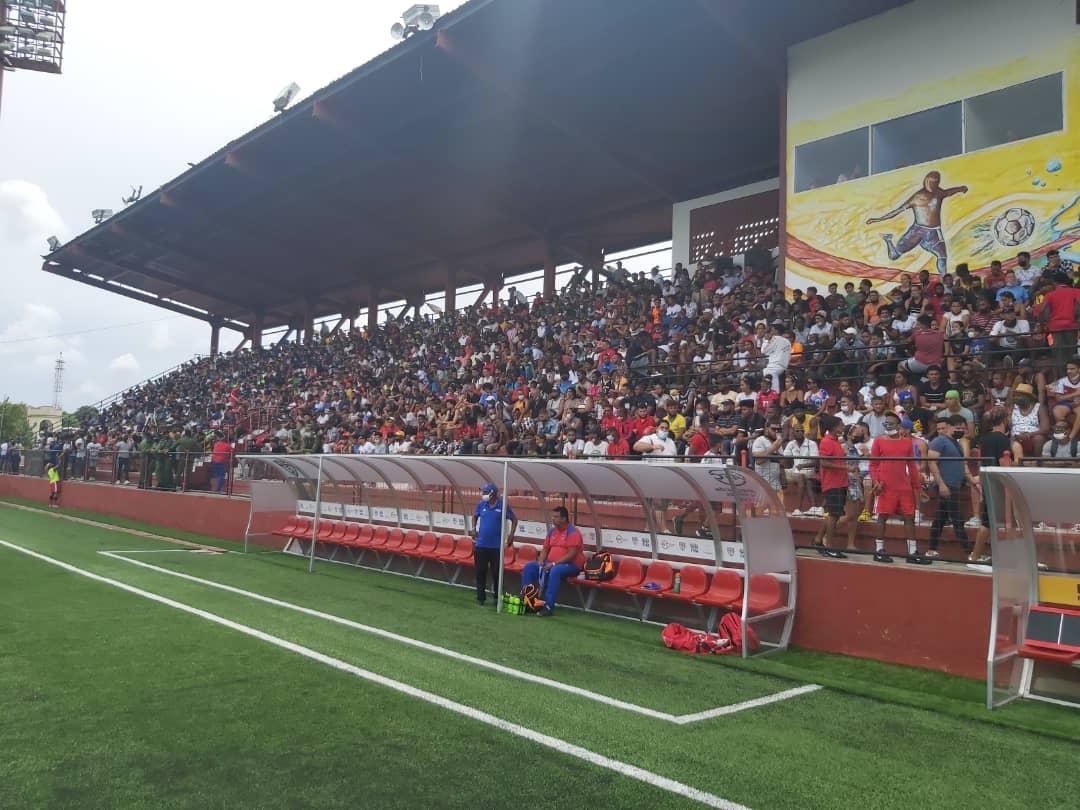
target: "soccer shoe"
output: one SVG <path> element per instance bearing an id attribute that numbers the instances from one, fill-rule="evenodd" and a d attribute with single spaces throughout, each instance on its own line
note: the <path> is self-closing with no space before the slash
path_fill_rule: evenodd
<path id="1" fill-rule="evenodd" d="M 884 550 L 879 550 L 874 552 L 873 556 L 873 560 L 877 562 L 886 563 L 893 563 L 893 558 L 887 554 Z"/>
<path id="2" fill-rule="evenodd" d="M 535 615 L 539 617 L 549 617 L 553 615 L 553 611 L 549 608 L 545 606 L 537 611 Z"/>
<path id="3" fill-rule="evenodd" d="M 821 553 L 825 556 L 829 558 L 836 559 L 846 559 L 847 555 L 841 551 L 832 549 L 825 548 Z"/>
<path id="4" fill-rule="evenodd" d="M 863 509 L 860 513 L 858 518 L 859 522 L 873 522 L 873 517 L 868 509 Z"/>
<path id="5" fill-rule="evenodd" d="M 930 565 L 934 561 L 928 557 L 917 552 L 907 556 L 905 561 L 909 564 L 920 565 Z"/>
<path id="6" fill-rule="evenodd" d="M 940 558 L 940 554 L 936 549 L 931 549 L 926 552 L 924 556 L 931 559 L 936 559 Z"/>
<path id="7" fill-rule="evenodd" d="M 712 539 L 712 535 L 710 530 L 703 526 L 698 528 L 695 532 L 696 536 L 702 539 Z"/>
<path id="8" fill-rule="evenodd" d="M 973 516 L 967 520 L 964 524 L 966 528 L 980 528 L 982 524 L 979 516 Z"/>

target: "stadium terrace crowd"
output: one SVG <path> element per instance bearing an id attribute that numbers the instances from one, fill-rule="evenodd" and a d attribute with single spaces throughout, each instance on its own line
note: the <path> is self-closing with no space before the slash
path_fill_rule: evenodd
<path id="1" fill-rule="evenodd" d="M 789 301 L 775 282 L 774 260 L 767 251 L 754 250 L 741 266 L 725 256 L 690 268 L 631 274 L 618 264 L 594 287 L 582 273 L 553 301 L 511 290 L 507 300 L 434 319 L 389 319 L 375 330 L 325 331 L 313 341 L 199 359 L 152 383 L 131 390 L 72 441 L 107 449 L 172 453 L 180 447 L 208 450 L 225 435 L 240 450 L 281 453 L 470 454 L 667 461 L 675 457 L 750 465 L 781 487 L 786 479 L 813 513 L 822 515 L 819 446 L 834 419 L 840 422 L 837 438 L 850 458 L 869 456 L 869 445 L 885 432 L 887 417 L 896 414 L 931 486 L 929 441 L 952 416 L 963 429 L 948 432 L 969 459 L 997 417 L 1003 420 L 1015 456 L 1071 459 L 1077 455 L 1080 366 L 1076 361 L 1080 275 L 1053 250 L 1037 268 L 1024 252 L 1006 273 L 998 262 L 979 275 L 960 264 L 951 275 L 899 274 L 899 283 L 886 290 L 867 279 L 793 290 Z M 852 501 L 868 504 L 859 490 L 867 463 L 850 461 Z"/>

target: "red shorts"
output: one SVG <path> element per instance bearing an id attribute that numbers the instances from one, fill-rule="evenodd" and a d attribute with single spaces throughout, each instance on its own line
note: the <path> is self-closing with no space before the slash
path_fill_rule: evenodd
<path id="1" fill-rule="evenodd" d="M 60 483 L 51 483 L 50 486 L 50 492 L 53 494 L 58 494 L 60 490 Z"/>
<path id="2" fill-rule="evenodd" d="M 907 517 L 913 517 L 915 513 L 915 500 L 914 493 L 909 489 L 901 489 L 893 490 L 885 489 L 877 496 L 876 505 L 877 514 L 890 515 L 895 515 Z"/>

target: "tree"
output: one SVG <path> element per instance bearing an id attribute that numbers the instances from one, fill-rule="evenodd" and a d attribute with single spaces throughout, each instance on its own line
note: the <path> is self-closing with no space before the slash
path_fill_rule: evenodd
<path id="1" fill-rule="evenodd" d="M 73 414 L 79 425 L 94 424 L 97 422 L 99 415 L 98 409 L 91 405 L 85 405 L 78 408 Z"/>
<path id="2" fill-rule="evenodd" d="M 6 397 L 0 404 L 0 442 L 20 442 L 25 445 L 31 444 L 32 438 L 27 413 L 27 406 L 23 403 L 12 403 Z"/>

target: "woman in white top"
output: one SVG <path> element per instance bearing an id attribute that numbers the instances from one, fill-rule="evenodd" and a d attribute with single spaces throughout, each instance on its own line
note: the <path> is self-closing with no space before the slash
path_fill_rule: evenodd
<path id="1" fill-rule="evenodd" d="M 1039 455 L 1049 432 L 1049 419 L 1045 407 L 1036 400 L 1033 387 L 1026 383 L 1020 383 L 1013 388 L 1013 404 L 1010 422 L 1010 436 L 1021 445 L 1025 455 Z"/>

